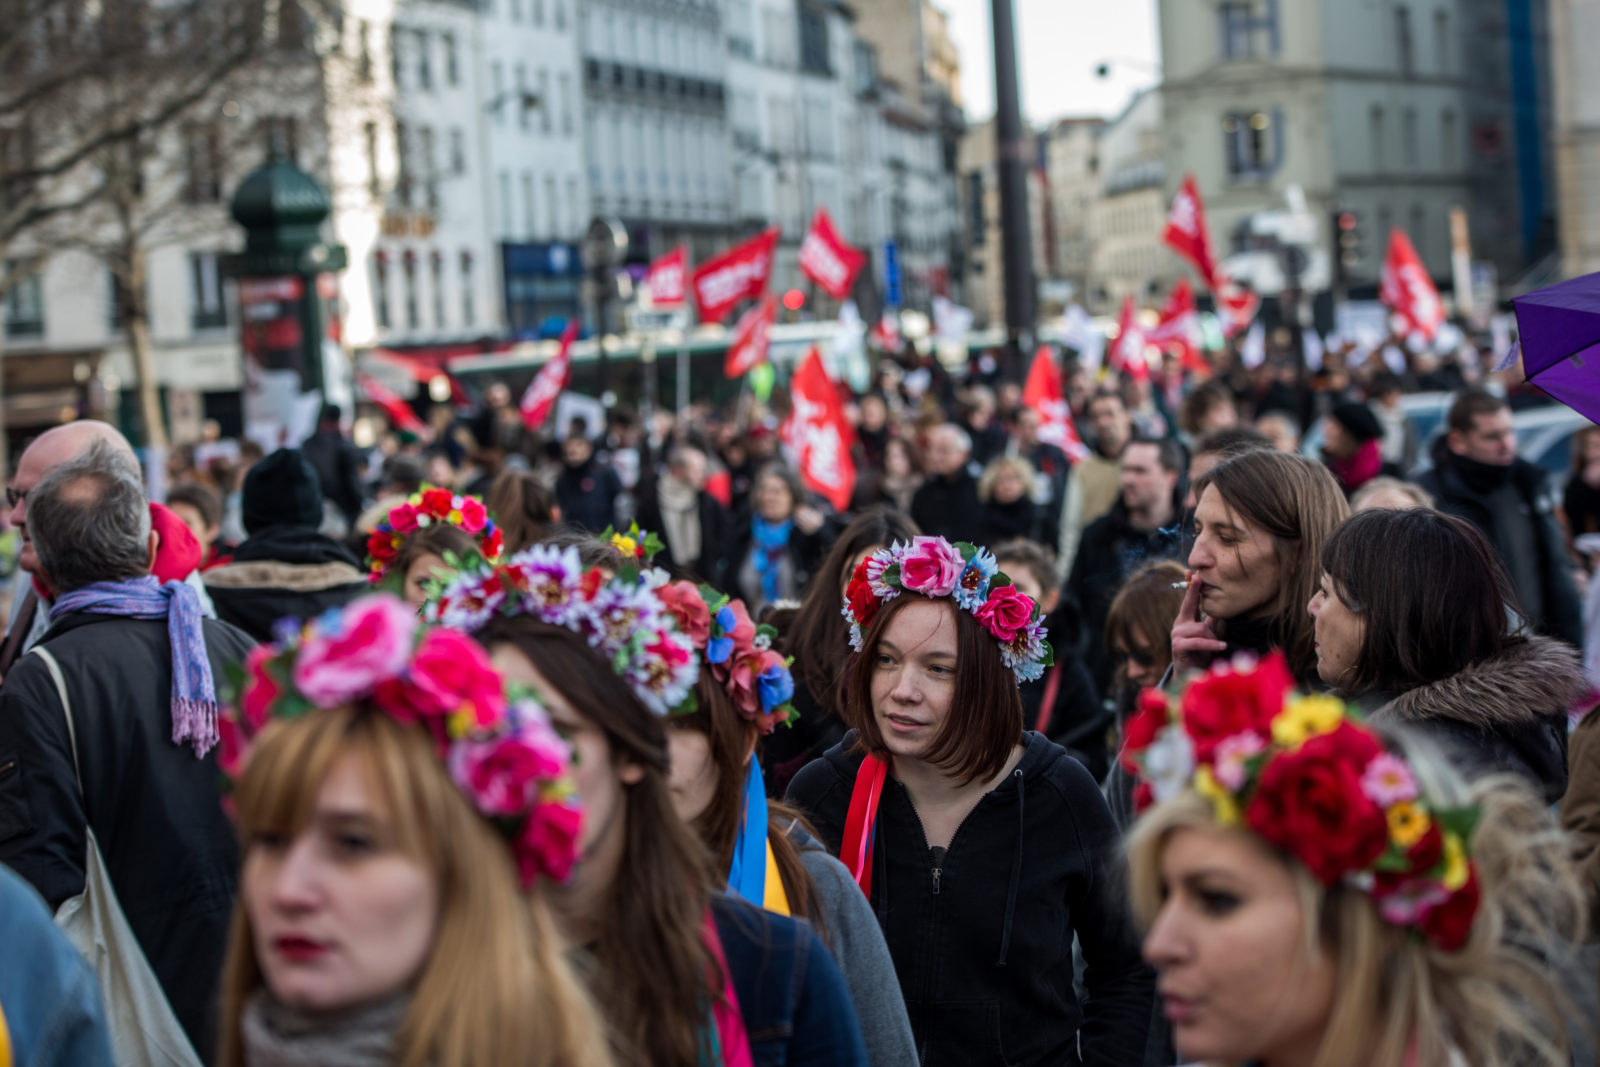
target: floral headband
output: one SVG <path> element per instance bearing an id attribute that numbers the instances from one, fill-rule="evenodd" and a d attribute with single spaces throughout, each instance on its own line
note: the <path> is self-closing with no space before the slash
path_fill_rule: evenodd
<path id="1" fill-rule="evenodd" d="M 1138 811 L 1192 789 L 1209 801 L 1220 824 L 1246 827 L 1302 863 L 1325 888 L 1342 882 L 1370 895 L 1386 923 L 1413 929 L 1447 953 L 1466 944 L 1480 901 L 1479 877 L 1466 849 L 1478 817 L 1476 808 L 1448 809 L 1428 802 L 1411 767 L 1362 722 L 1357 712 L 1330 695 L 1299 695 L 1281 652 L 1257 663 L 1243 656 L 1193 680 L 1178 699 L 1148 688 L 1127 727 L 1121 761 L 1140 780 L 1133 797 Z"/>
<path id="2" fill-rule="evenodd" d="M 725 687 L 740 715 L 757 724 L 762 734 L 771 734 L 779 723 L 788 724 L 799 715 L 792 702 L 795 687 L 790 668 L 792 661 L 772 649 L 778 631 L 769 625 L 757 625 L 751 620 L 745 602 L 719 593 L 707 584 L 698 586 L 688 581 L 673 581 L 658 590 L 665 609 L 673 615 L 680 629 L 704 655 L 713 677 Z"/>
<path id="3" fill-rule="evenodd" d="M 668 577 L 659 569 L 641 573 L 631 566 L 609 580 L 598 568 L 583 569 L 576 548 L 536 545 L 499 563 L 478 559 L 465 561 L 462 569 L 442 585 L 423 608 L 424 618 L 455 630 L 474 632 L 496 616 L 527 616 L 577 632 L 602 655 L 648 708 L 659 715 L 692 708 L 692 690 L 700 668 L 693 643 L 680 629 L 659 594 Z"/>
<path id="4" fill-rule="evenodd" d="M 253 742 L 270 720 L 293 718 L 362 701 L 404 724 L 418 724 L 429 732 L 454 783 L 484 817 L 508 836 L 522 886 L 527 889 L 540 874 L 562 882 L 576 862 L 582 815 L 570 776 L 571 750 L 552 725 L 547 712 L 530 690 L 506 686 L 480 645 L 458 632 L 423 626 L 409 607 L 389 594 L 374 594 L 328 612 L 305 625 L 286 619 L 276 630 L 277 643 L 252 649 L 236 689 L 242 697 L 219 718 L 221 768 L 236 781 Z"/>
<path id="5" fill-rule="evenodd" d="M 1054 660 L 1038 605 L 1015 587 L 1010 578 L 998 571 L 997 560 L 987 549 L 963 542 L 953 544 L 942 537 L 921 536 L 875 551 L 858 565 L 846 589 L 842 614 L 850 621 L 850 646 L 859 653 L 864 645 L 864 633 L 885 603 L 906 591 L 932 598 L 952 596 L 959 607 L 971 613 L 1001 647 L 1003 663 L 1013 670 L 1019 683 L 1039 679 Z"/>
<path id="6" fill-rule="evenodd" d="M 419 530 L 441 523 L 457 526 L 477 538 L 480 552 L 491 562 L 499 558 L 502 550 L 502 535 L 478 497 L 453 494 L 449 489 L 428 487 L 413 495 L 405 502 L 391 509 L 386 519 L 381 522 L 368 537 L 369 581 L 375 583 L 382 581 L 397 557 L 406 537 Z"/>

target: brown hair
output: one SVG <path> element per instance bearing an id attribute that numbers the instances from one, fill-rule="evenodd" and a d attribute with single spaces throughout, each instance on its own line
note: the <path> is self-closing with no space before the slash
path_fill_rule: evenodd
<path id="1" fill-rule="evenodd" d="M 1200 433 L 1200 423 L 1214 410 L 1223 406 L 1237 408 L 1237 401 L 1231 389 L 1220 380 L 1212 379 L 1196 387 L 1184 397 L 1180 405 L 1178 416 L 1179 429 L 1192 436 Z"/>
<path id="2" fill-rule="evenodd" d="M 543 540 L 548 534 L 553 523 L 557 502 L 553 491 L 533 471 L 508 468 L 495 477 L 485 500 L 486 506 L 500 528 L 505 549 L 508 554 L 519 552 Z"/>
<path id="3" fill-rule="evenodd" d="M 443 523 L 437 523 L 406 535 L 394 560 L 386 572 L 386 577 L 403 583 L 412 565 L 419 559 L 430 554 L 443 558 L 447 552 L 459 557 L 467 557 L 479 552 L 477 539 L 473 535 L 458 527 Z"/>
<path id="4" fill-rule="evenodd" d="M 504 839 L 453 785 L 427 733 L 357 705 L 268 724 L 254 747 L 235 796 L 239 830 L 247 855 L 262 832 L 293 837 L 309 823 L 320 789 L 337 762 L 352 754 L 363 762 L 376 807 L 386 819 L 399 849 L 430 869 L 439 887 L 439 914 L 432 948 L 418 975 L 398 1036 L 398 1065 L 446 1064 L 491 1067 L 513 1062 L 551 1067 L 605 1067 L 612 1062 L 599 1015 L 562 953 L 552 917 L 538 890 L 520 893 L 515 865 Z M 222 981 L 220 1067 L 243 1067 L 245 1061 L 240 1022 L 245 1003 L 265 982 L 255 952 L 243 887 L 235 907 Z"/>
<path id="5" fill-rule="evenodd" d="M 962 784 L 993 778 L 1003 770 L 1012 750 L 1023 735 L 1023 710 L 1015 674 L 1002 662 L 1000 647 L 970 612 L 959 610 L 952 599 L 933 600 L 955 616 L 956 628 L 957 662 L 950 710 L 924 758 Z M 887 753 L 877 722 L 871 692 L 878 646 L 890 622 L 909 603 L 929 600 L 916 593 L 904 592 L 883 604 L 864 634 L 863 649 L 849 666 L 845 722 L 858 731 L 858 745 L 869 753 Z"/>
<path id="6" fill-rule="evenodd" d="M 167 494 L 166 505 L 186 504 L 194 509 L 200 516 L 204 524 L 209 527 L 220 527 L 223 517 L 223 502 L 218 493 L 208 486 L 197 482 L 189 482 L 171 487 Z"/>
<path id="7" fill-rule="evenodd" d="M 1001 570 L 1013 575 L 1020 570 L 1028 570 L 1043 592 L 1048 593 L 1055 584 L 1055 555 L 1046 547 L 1026 538 L 1015 538 L 993 547 L 992 553 Z"/>
<path id="8" fill-rule="evenodd" d="M 1185 580 L 1186 572 L 1182 565 L 1172 559 L 1148 562 L 1133 572 L 1114 596 L 1108 611 L 1104 634 L 1104 646 L 1109 652 L 1119 647 L 1130 649 L 1148 644 L 1158 677 L 1171 663 L 1171 646 L 1168 638 L 1182 605 L 1184 590 L 1173 586 Z M 1116 673 L 1120 682 L 1124 676 L 1125 665 L 1119 662 Z"/>
<path id="9" fill-rule="evenodd" d="M 604 902 L 605 918 L 593 950 L 588 983 L 609 1020 L 614 1053 L 619 1063 L 650 1063 L 664 1067 L 697 1067 L 706 999 L 723 993 L 723 976 L 703 938 L 703 923 L 716 879 L 709 854 L 696 836 L 675 814 L 668 786 L 670 762 L 663 719 L 651 713 L 587 642 L 574 632 L 527 617 L 493 619 L 474 636 L 489 649 L 504 643 L 526 657 L 561 695 L 607 737 L 614 763 L 629 762 L 643 770 L 639 781 L 625 788 L 625 837 L 619 872 Z"/>
<path id="10" fill-rule="evenodd" d="M 1476 418 L 1485 415 L 1492 415 L 1508 408 L 1507 400 L 1480 387 L 1468 387 L 1458 392 L 1453 400 L 1448 412 L 1447 427 L 1450 432 L 1469 434 L 1476 429 Z"/>
<path id="11" fill-rule="evenodd" d="M 1215 488 L 1227 507 L 1270 534 L 1282 573 L 1278 595 L 1266 608 L 1271 621 L 1271 644 L 1285 653 L 1294 676 L 1301 681 L 1316 682 L 1315 624 L 1305 608 L 1320 586 L 1322 547 L 1334 530 L 1349 517 L 1347 500 L 1328 468 L 1297 455 L 1255 449 L 1227 459 L 1195 483 L 1196 500 L 1209 488 Z"/>
<path id="12" fill-rule="evenodd" d="M 1584 448 L 1586 440 L 1596 435 L 1600 435 L 1600 426 L 1594 425 L 1588 425 L 1580 428 L 1574 432 L 1570 446 L 1571 451 L 1570 462 L 1570 475 L 1574 477 L 1581 475 L 1584 465 Z"/>

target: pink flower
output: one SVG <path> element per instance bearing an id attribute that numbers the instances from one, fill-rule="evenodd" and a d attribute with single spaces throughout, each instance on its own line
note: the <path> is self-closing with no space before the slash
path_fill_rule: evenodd
<path id="1" fill-rule="evenodd" d="M 576 804 L 547 802 L 535 806 L 513 848 L 523 888 L 530 887 L 539 875 L 543 874 L 557 881 L 566 881 L 578 857 L 578 845 L 582 824 L 582 811 Z"/>
<path id="2" fill-rule="evenodd" d="M 483 530 L 488 520 L 487 512 L 481 501 L 474 497 L 468 497 L 463 500 L 460 510 L 462 517 L 461 527 L 471 534 L 477 534 Z"/>
<path id="3" fill-rule="evenodd" d="M 1243 786 L 1246 775 L 1246 760 L 1264 751 L 1266 746 L 1264 739 L 1258 734 L 1248 731 L 1225 738 L 1215 748 L 1213 774 L 1219 784 L 1231 792 L 1236 792 Z"/>
<path id="4" fill-rule="evenodd" d="M 316 626 L 298 652 L 292 673 L 295 687 L 316 706 L 327 708 L 342 705 L 373 692 L 381 682 L 399 675 L 410 656 L 418 619 L 400 599 L 379 595 L 359 598 L 342 610 L 335 627 Z"/>
<path id="5" fill-rule="evenodd" d="M 675 581 L 659 588 L 657 593 L 663 605 L 675 621 L 679 630 L 698 648 L 704 649 L 710 639 L 711 615 L 697 587 L 689 581 Z"/>
<path id="6" fill-rule="evenodd" d="M 987 600 L 975 610 L 974 616 L 996 640 L 1004 644 L 1011 644 L 1032 622 L 1035 605 L 1032 599 L 1019 591 L 1013 585 L 991 588 Z"/>
<path id="7" fill-rule="evenodd" d="M 1431 911 L 1450 897 L 1449 891 L 1437 881 L 1424 879 L 1414 879 L 1405 882 L 1385 893 L 1378 895 L 1377 905 L 1381 915 L 1390 924 L 1402 926 L 1416 925 Z"/>
<path id="8" fill-rule="evenodd" d="M 1362 789 L 1368 798 L 1381 807 L 1388 808 L 1398 803 L 1415 800 L 1419 794 L 1418 787 L 1412 772 L 1401 759 L 1391 753 L 1385 752 L 1371 759 L 1361 779 Z"/>
<path id="9" fill-rule="evenodd" d="M 242 772 L 244 760 L 248 747 L 241 728 L 233 716 L 229 714 L 219 715 L 217 722 L 219 740 L 218 761 L 219 769 L 231 779 L 237 779 Z"/>
<path id="10" fill-rule="evenodd" d="M 408 534 L 418 529 L 417 514 L 416 508 L 409 504 L 402 504 L 391 509 L 388 516 L 388 522 L 393 532 L 401 534 Z"/>
<path id="11" fill-rule="evenodd" d="M 905 589 L 931 597 L 948 596 L 955 589 L 965 565 L 960 553 L 947 541 L 940 537 L 919 536 L 913 539 L 910 549 L 901 561 L 901 582 Z"/>
<path id="12" fill-rule="evenodd" d="M 245 664 L 248 679 L 243 692 L 241 710 L 252 733 L 259 731 L 268 719 L 271 706 L 281 693 L 280 687 L 267 669 L 267 663 L 278 650 L 271 645 L 258 645 L 251 649 Z"/>
<path id="13" fill-rule="evenodd" d="M 485 730 L 504 719 L 506 708 L 502 681 L 481 645 L 457 631 L 441 628 L 429 630 L 417 648 L 403 677 L 385 683 L 376 695 L 381 707 L 402 720 L 448 715 L 470 710 L 474 727 Z"/>
<path id="14" fill-rule="evenodd" d="M 538 801 L 543 782 L 559 775 L 564 767 L 559 754 L 517 735 L 510 735 L 487 741 L 461 741 L 450 747 L 449 762 L 452 778 L 480 811 L 489 816 L 514 816 L 529 812 Z"/>
<path id="15" fill-rule="evenodd" d="M 749 616 L 747 607 L 742 600 L 735 599 L 729 603 L 728 608 L 733 614 L 735 619 L 735 626 L 723 635 L 733 641 L 736 656 L 751 649 L 756 633 L 756 626 Z"/>

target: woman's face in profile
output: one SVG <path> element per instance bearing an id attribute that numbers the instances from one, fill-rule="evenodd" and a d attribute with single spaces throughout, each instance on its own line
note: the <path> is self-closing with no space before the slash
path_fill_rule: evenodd
<path id="1" fill-rule="evenodd" d="M 1208 485 L 1195 508 L 1195 541 L 1188 562 L 1201 584 L 1201 608 L 1210 616 L 1224 620 L 1251 617 L 1266 609 L 1277 596 L 1283 575 L 1271 535 L 1226 503 L 1214 485 Z"/>
<path id="2" fill-rule="evenodd" d="M 1162 903 L 1142 946 L 1146 960 L 1159 971 L 1157 992 L 1184 1062 L 1231 1063 L 1309 1063 L 1314 1060 L 1333 1008 L 1336 962 L 1308 936 L 1307 921 L 1291 870 L 1253 837 L 1238 831 L 1212 827 L 1177 829 L 1167 838 L 1159 857 Z"/>

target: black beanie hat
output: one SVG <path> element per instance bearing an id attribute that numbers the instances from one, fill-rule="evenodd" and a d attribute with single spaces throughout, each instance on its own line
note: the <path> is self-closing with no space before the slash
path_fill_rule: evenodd
<path id="1" fill-rule="evenodd" d="M 271 526 L 290 526 L 319 528 L 323 519 L 324 510 L 321 486 L 315 471 L 298 450 L 285 448 L 277 451 L 254 465 L 246 475 L 241 495 L 242 520 L 246 533 L 252 535 Z"/>
<path id="2" fill-rule="evenodd" d="M 1377 418 L 1366 404 L 1355 402 L 1345 402 L 1335 406 L 1328 414 L 1359 444 L 1382 437 L 1384 432 Z"/>

